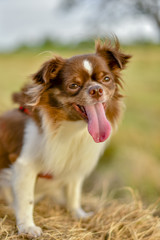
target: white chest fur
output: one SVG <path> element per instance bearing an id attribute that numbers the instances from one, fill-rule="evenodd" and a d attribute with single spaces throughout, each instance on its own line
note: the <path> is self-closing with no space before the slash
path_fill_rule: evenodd
<path id="1" fill-rule="evenodd" d="M 47 120 L 48 119 L 43 118 L 44 134 L 44 144 L 43 159 L 45 167 L 48 172 L 52 170 L 55 176 L 64 176 L 76 174 L 77 175 L 88 175 L 92 171 L 96 164 L 98 160 L 100 155 L 105 147 L 105 143 L 95 143 L 92 138 L 88 132 L 87 128 L 87 124 L 83 121 L 79 121 L 73 122 L 66 121 L 62 122 L 60 126 L 52 132 L 51 129 L 54 129 Z"/>
<path id="2" fill-rule="evenodd" d="M 88 132 L 87 128 L 87 124 L 83 121 L 77 121 L 73 122 L 67 121 L 63 121 L 58 128 L 54 127 L 52 122 L 45 117 L 43 117 L 43 133 L 39 133 L 38 128 L 35 123 L 31 120 L 27 123 L 23 149 L 22 154 L 28 156 L 24 159 L 30 159 L 31 161 L 35 161 L 38 171 L 46 173 L 51 173 L 57 178 L 66 178 L 72 175 L 80 176 L 84 176 L 84 177 L 90 173 L 96 165 L 100 156 L 103 151 L 105 147 L 106 143 L 95 143 L 94 141 Z"/>

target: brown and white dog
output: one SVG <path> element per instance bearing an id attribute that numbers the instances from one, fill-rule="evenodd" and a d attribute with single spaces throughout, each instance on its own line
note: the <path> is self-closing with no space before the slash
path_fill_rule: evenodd
<path id="1" fill-rule="evenodd" d="M 14 101 L 20 104 L 20 108 L 9 111 L 0 117 L 0 186 L 9 203 L 14 207 L 18 229 L 19 233 L 26 233 L 35 236 L 39 236 L 42 232 L 41 228 L 35 225 L 33 218 L 33 211 L 34 203 L 46 195 L 54 197 L 58 200 L 64 200 L 67 207 L 74 216 L 81 218 L 90 216 L 90 213 L 86 213 L 81 207 L 80 201 L 82 184 L 84 180 L 92 171 L 96 165 L 100 156 L 103 152 L 111 134 L 111 128 L 114 128 L 119 118 L 121 110 L 121 102 L 122 96 L 119 92 L 119 88 L 122 84 L 120 72 L 124 69 L 130 57 L 120 51 L 118 41 L 116 38 L 114 46 L 110 43 L 98 41 L 96 45 L 96 52 L 92 54 L 79 55 L 66 59 L 57 56 L 44 63 L 40 70 L 32 76 L 32 82 L 24 87 L 21 92 L 13 95 Z"/>

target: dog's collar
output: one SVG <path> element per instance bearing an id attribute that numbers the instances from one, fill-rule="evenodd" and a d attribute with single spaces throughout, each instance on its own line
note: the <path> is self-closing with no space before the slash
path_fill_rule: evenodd
<path id="1" fill-rule="evenodd" d="M 51 174 L 47 174 L 39 173 L 38 176 L 38 178 L 44 178 L 49 180 L 53 179 L 53 175 Z"/>
<path id="2" fill-rule="evenodd" d="M 28 111 L 30 110 L 22 106 L 19 106 L 19 110 L 22 112 L 23 112 L 28 115 L 31 115 L 30 111 Z"/>

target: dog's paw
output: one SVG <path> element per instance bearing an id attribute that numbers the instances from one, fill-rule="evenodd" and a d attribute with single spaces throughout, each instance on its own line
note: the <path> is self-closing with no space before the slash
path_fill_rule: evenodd
<path id="1" fill-rule="evenodd" d="M 18 228 L 18 232 L 19 234 L 24 233 L 29 235 L 33 237 L 39 237 L 42 233 L 42 229 L 40 227 L 33 225 L 34 226 L 29 226 L 19 225 Z"/>
<path id="2" fill-rule="evenodd" d="M 75 217 L 77 219 L 85 219 L 90 217 L 95 213 L 91 212 L 86 212 L 81 208 L 79 208 L 73 211 L 72 212 L 73 217 Z"/>

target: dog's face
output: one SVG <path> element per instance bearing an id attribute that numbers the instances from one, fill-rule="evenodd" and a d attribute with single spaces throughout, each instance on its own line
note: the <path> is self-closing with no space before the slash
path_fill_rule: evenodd
<path id="1" fill-rule="evenodd" d="M 59 115 L 61 119 L 76 121 L 77 120 L 83 120 L 88 122 L 88 129 L 95 142 L 102 142 L 107 139 L 110 134 L 111 128 L 110 123 L 111 119 L 106 118 L 107 112 L 108 112 L 117 111 L 117 106 L 111 106 L 116 104 L 116 100 L 120 96 L 118 92 L 118 85 L 121 85 L 120 80 L 120 72 L 125 66 L 130 56 L 121 53 L 118 48 L 118 45 L 114 48 L 105 44 L 101 46 L 98 42 L 96 49 L 96 53 L 92 54 L 75 56 L 68 59 L 64 59 L 57 57 L 45 63 L 37 73 L 33 75 L 33 79 L 37 84 L 45 89 L 40 97 L 39 106 L 44 106 L 50 113 L 53 109 L 55 115 Z M 114 112 L 111 114 L 114 115 Z"/>

